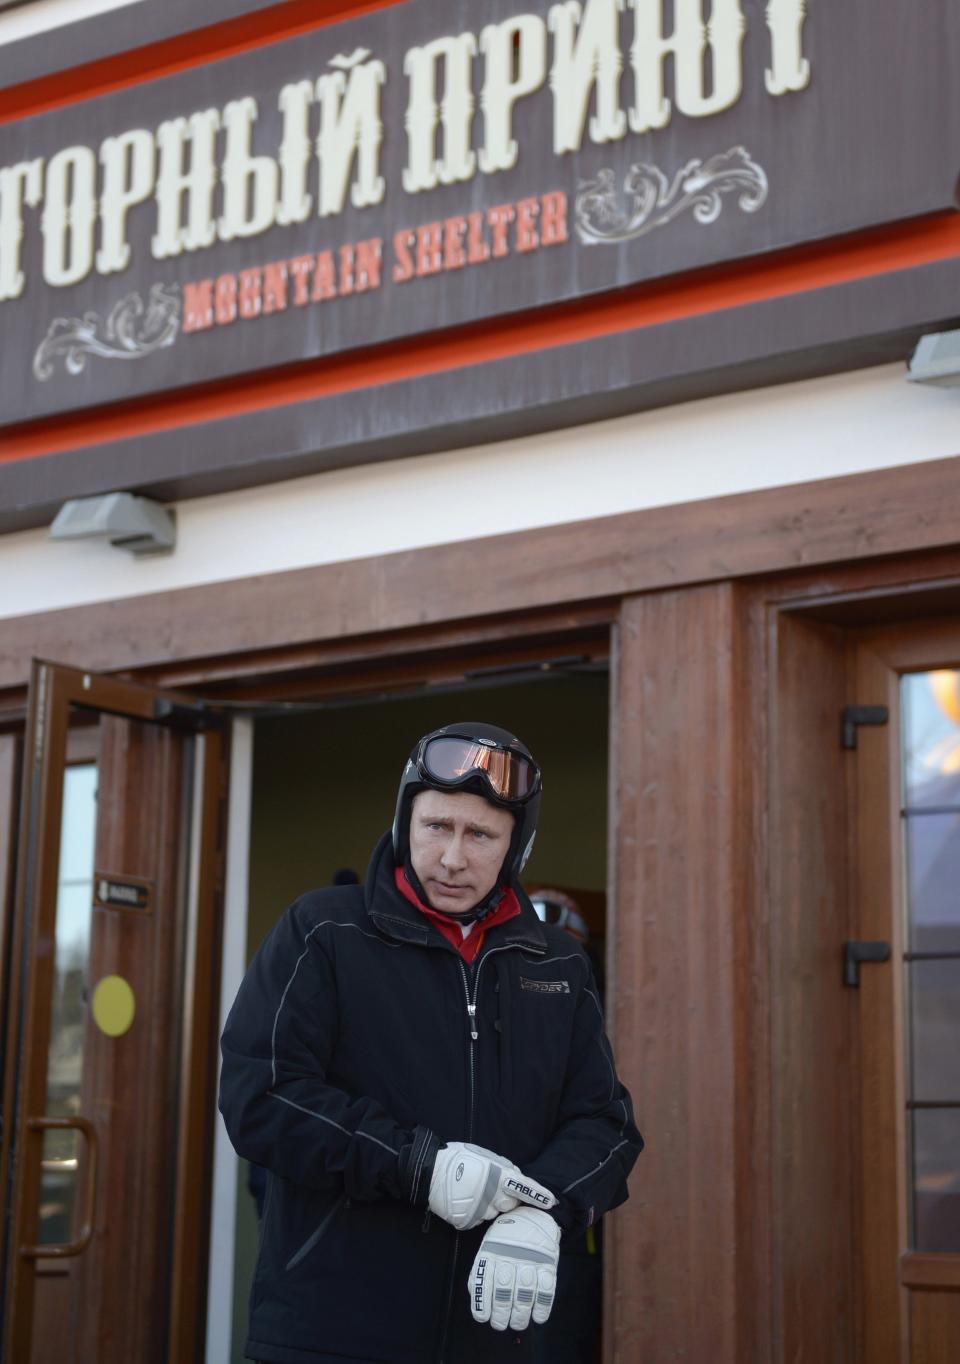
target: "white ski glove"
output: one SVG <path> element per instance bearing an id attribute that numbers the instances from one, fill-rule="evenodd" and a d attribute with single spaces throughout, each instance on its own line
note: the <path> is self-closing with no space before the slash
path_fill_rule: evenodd
<path id="1" fill-rule="evenodd" d="M 438 1150 L 432 1174 L 428 1199 L 429 1210 L 459 1230 L 469 1229 L 516 1207 L 522 1202 L 544 1209 L 552 1208 L 557 1201 L 547 1188 L 527 1177 L 511 1162 L 493 1152 L 472 1144 L 453 1142 Z"/>
<path id="2" fill-rule="evenodd" d="M 541 1324 L 547 1321 L 554 1302 L 561 1227 L 546 1213 L 519 1206 L 515 1211 L 497 1217 L 486 1231 L 476 1257 L 468 1284 L 473 1318 L 480 1323 L 488 1322 L 496 1330 L 523 1331 L 532 1321 Z"/>

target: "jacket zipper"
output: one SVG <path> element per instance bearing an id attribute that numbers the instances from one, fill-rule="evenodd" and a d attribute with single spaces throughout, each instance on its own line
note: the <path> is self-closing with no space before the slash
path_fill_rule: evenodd
<path id="1" fill-rule="evenodd" d="M 495 953 L 514 949 L 515 943 L 491 949 L 478 960 L 475 967 L 471 967 L 473 990 L 471 995 L 470 980 L 465 963 L 458 953 L 458 959 L 464 991 L 466 1010 L 470 1035 L 470 1100 L 468 1126 L 468 1140 L 473 1140 L 476 1082 L 476 1045 L 479 1035 L 478 1029 L 477 1008 L 480 974 L 484 962 Z M 453 1263 L 450 1279 L 447 1309 L 439 1356 L 439 1364 L 443 1364 L 452 1305 L 459 1250 L 460 1232 L 455 1232 Z"/>
<path id="2" fill-rule="evenodd" d="M 475 1099 L 475 1048 L 478 1037 L 476 1014 L 476 995 L 471 999 L 467 970 L 464 962 L 458 953 L 458 960 L 464 992 L 470 1035 L 470 1096 L 467 1139 L 472 1140 L 473 1132 Z M 456 1230 L 455 1235 L 452 1265 L 449 1281 L 447 1306 L 444 1321 L 444 1329 L 438 1358 L 440 1364 L 444 1364 L 444 1360 L 450 1321 L 459 1254 L 460 1233 Z"/>
<path id="3" fill-rule="evenodd" d="M 475 1053 L 478 1031 L 475 976 L 474 980 L 474 993 L 472 999 L 466 966 L 462 958 L 458 958 L 464 991 L 470 1036 L 470 1098 L 468 1122 L 468 1140 L 473 1140 L 476 1078 L 476 1062 Z"/>
<path id="4" fill-rule="evenodd" d="M 458 958 L 463 984 L 470 1036 L 470 1102 L 468 1132 L 468 1141 L 473 1139 L 476 1082 L 476 1061 L 475 1050 L 479 1035 L 478 1028 L 477 1004 L 481 971 L 485 962 L 493 955 L 506 951 L 515 950 L 515 943 L 492 948 L 477 960 L 476 965 L 471 970 L 473 989 L 471 993 L 467 970 L 462 958 Z"/>

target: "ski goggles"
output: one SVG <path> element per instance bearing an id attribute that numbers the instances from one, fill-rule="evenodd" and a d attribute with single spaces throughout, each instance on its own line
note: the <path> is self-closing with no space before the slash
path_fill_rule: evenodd
<path id="1" fill-rule="evenodd" d="M 535 795 L 540 785 L 540 770 L 530 757 L 514 750 L 500 747 L 491 741 L 447 734 L 427 738 L 421 742 L 416 761 L 417 770 L 423 780 L 434 786 L 455 789 L 478 778 L 488 790 L 492 800 L 503 805 L 522 805 Z"/>
<path id="2" fill-rule="evenodd" d="M 571 906 L 544 895 L 535 893 L 530 896 L 531 903 L 539 919 L 543 922 L 563 929 L 586 941 L 590 937 L 588 925 L 579 912 Z"/>

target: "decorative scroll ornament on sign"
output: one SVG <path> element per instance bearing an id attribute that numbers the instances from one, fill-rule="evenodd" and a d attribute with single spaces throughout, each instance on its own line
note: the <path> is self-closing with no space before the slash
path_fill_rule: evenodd
<path id="1" fill-rule="evenodd" d="M 85 369 L 87 354 L 113 360 L 132 360 L 141 359 L 174 343 L 180 329 L 181 299 L 179 285 L 154 284 L 150 289 L 147 303 L 135 292 L 125 295 L 111 310 L 104 321 L 97 313 L 89 311 L 80 318 L 57 318 L 50 325 L 47 334 L 36 350 L 32 368 L 37 379 L 46 382 L 53 374 L 55 360 L 63 358 L 66 370 L 72 375 L 78 375 Z"/>
<path id="2" fill-rule="evenodd" d="M 768 198 L 768 176 L 741 145 L 704 161 L 691 159 L 670 181 L 661 168 L 649 163 L 633 163 L 624 179 L 622 193 L 617 190 L 613 170 L 601 169 L 594 179 L 580 182 L 575 202 L 575 217 L 578 236 L 586 244 L 629 242 L 665 225 L 688 210 L 700 224 L 711 224 L 721 215 L 724 194 L 738 193 L 738 208 L 747 213 L 756 212 Z"/>

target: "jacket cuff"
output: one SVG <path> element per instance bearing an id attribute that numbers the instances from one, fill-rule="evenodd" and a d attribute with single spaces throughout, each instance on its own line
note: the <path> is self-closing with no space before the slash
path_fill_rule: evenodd
<path id="1" fill-rule="evenodd" d="M 413 1206 L 419 1208 L 427 1208 L 431 1180 L 436 1156 L 442 1144 L 430 1128 L 419 1126 L 414 1131 L 413 1140 L 402 1148 L 399 1157 L 399 1174 L 402 1191 Z"/>

